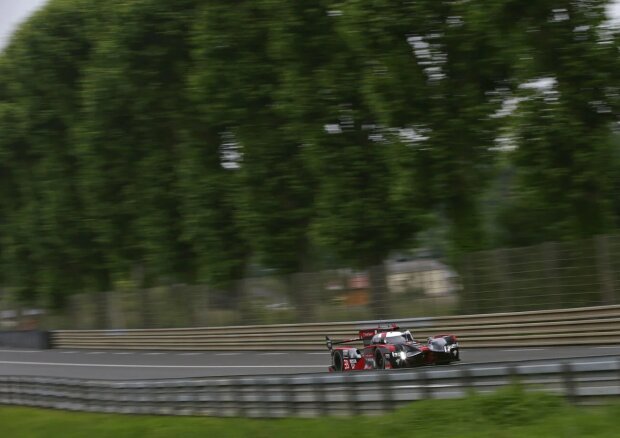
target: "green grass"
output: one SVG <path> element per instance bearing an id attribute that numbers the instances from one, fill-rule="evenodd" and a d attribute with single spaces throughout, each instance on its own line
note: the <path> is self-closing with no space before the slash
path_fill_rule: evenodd
<path id="1" fill-rule="evenodd" d="M 620 404 L 591 408 L 570 406 L 561 399 L 550 395 L 526 393 L 516 386 L 488 396 L 473 396 L 460 400 L 433 400 L 415 403 L 393 413 L 375 417 L 264 420 L 185 417 L 139 416 L 77 413 L 18 407 L 0 407 L 0 429 L 2 437 L 36 437 L 57 438 L 85 437 L 89 438 L 108 437 L 118 438 L 203 437 L 308 437 L 354 436 L 359 437 L 406 437 L 439 434 L 444 436 L 480 438 L 531 437 L 616 437 L 620 426 Z"/>

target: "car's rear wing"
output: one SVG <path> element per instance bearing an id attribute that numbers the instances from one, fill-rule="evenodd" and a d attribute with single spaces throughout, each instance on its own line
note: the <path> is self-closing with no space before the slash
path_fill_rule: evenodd
<path id="1" fill-rule="evenodd" d="M 364 345 L 370 345 L 372 338 L 378 333 L 384 332 L 387 330 L 397 330 L 400 328 L 395 324 L 391 324 L 390 326 L 384 327 L 361 329 L 358 332 L 358 338 L 334 341 L 329 336 L 325 336 L 327 348 L 331 351 L 334 345 L 363 341 Z"/>
<path id="2" fill-rule="evenodd" d="M 357 338 L 342 340 L 332 340 L 329 336 L 325 336 L 327 349 L 331 351 L 333 347 L 333 345 L 347 344 L 348 343 L 360 341 L 362 340 L 361 338 Z"/>

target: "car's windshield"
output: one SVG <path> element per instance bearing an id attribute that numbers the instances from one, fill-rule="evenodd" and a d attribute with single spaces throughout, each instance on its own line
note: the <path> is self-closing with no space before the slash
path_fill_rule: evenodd
<path id="1" fill-rule="evenodd" d="M 402 344 L 407 342 L 414 341 L 413 340 L 410 334 L 399 334 L 401 335 L 386 336 L 385 341 L 386 339 L 386 343 L 393 344 Z"/>

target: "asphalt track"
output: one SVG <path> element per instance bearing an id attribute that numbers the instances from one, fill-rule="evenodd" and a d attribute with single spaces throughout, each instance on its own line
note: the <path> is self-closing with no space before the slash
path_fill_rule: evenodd
<path id="1" fill-rule="evenodd" d="M 36 350 L 0 349 L 0 376 L 33 376 L 123 380 L 251 375 L 266 374 L 300 374 L 326 372 L 331 360 L 327 350 L 312 352 L 206 352 L 146 351 L 74 350 Z M 615 346 L 512 348 L 474 349 L 462 349 L 461 353 L 462 361 L 458 364 L 477 364 L 510 361 L 522 361 L 577 358 L 591 358 L 611 355 L 620 356 L 620 345 Z"/>

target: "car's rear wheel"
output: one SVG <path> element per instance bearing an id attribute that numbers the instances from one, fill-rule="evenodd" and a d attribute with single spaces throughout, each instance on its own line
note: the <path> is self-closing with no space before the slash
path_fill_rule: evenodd
<path id="1" fill-rule="evenodd" d="M 343 369 L 343 356 L 342 351 L 338 350 L 335 350 L 333 354 L 333 364 L 335 371 L 339 372 L 344 370 Z"/>
<path id="2" fill-rule="evenodd" d="M 375 368 L 378 369 L 385 369 L 385 359 L 382 352 L 381 351 L 377 349 L 375 355 Z"/>

